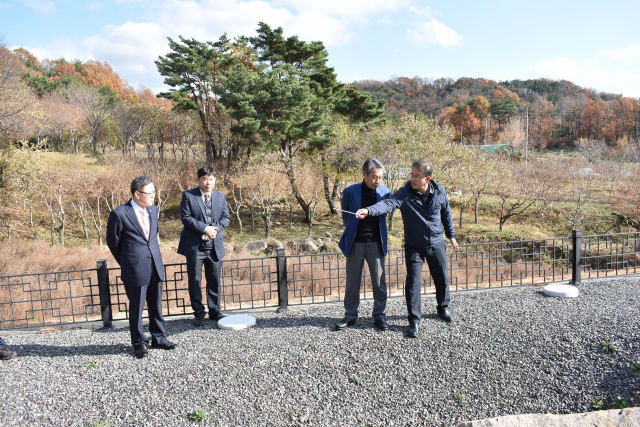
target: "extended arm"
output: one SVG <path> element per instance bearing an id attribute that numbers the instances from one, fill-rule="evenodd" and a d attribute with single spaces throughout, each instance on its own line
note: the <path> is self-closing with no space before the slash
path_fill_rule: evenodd
<path id="1" fill-rule="evenodd" d="M 401 207 L 406 197 L 406 193 L 404 188 L 401 188 L 392 195 L 387 199 L 381 201 L 365 209 L 359 209 L 356 213 L 357 218 L 361 219 L 369 215 L 373 216 L 377 216 L 389 213 L 396 209 Z"/>

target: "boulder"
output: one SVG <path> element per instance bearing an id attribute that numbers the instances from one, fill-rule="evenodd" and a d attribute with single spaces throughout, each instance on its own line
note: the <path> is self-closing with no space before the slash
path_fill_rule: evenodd
<path id="1" fill-rule="evenodd" d="M 245 244 L 245 250 L 246 250 L 252 254 L 255 254 L 266 250 L 268 246 L 265 241 L 250 241 Z"/>
<path id="2" fill-rule="evenodd" d="M 231 243 L 224 243 L 224 247 L 225 249 L 226 255 L 229 255 L 233 253 L 234 251 L 234 245 Z"/>
<path id="3" fill-rule="evenodd" d="M 306 239 L 302 244 L 302 249 L 304 253 L 309 254 L 314 254 L 318 253 L 319 249 L 319 248 L 317 244 L 314 240 L 310 239 Z"/>
<path id="4" fill-rule="evenodd" d="M 280 241 L 275 239 L 272 239 L 268 241 L 266 250 L 265 251 L 267 256 L 275 256 L 277 253 L 277 249 L 280 248 L 284 248 L 284 244 Z"/>

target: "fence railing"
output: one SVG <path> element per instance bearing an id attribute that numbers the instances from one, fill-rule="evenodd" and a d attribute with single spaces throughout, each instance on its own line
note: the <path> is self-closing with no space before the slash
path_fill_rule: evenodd
<path id="1" fill-rule="evenodd" d="M 581 230 L 575 230 L 570 237 L 461 245 L 457 253 L 448 248 L 448 267 L 451 291 L 472 290 L 569 280 L 578 285 L 583 277 L 596 277 L 640 273 L 640 233 L 630 233 L 583 236 Z M 109 268 L 105 260 L 99 260 L 95 269 L 16 275 L 0 277 L 0 329 L 62 324 L 102 320 L 104 326 L 111 326 L 113 320 L 128 318 L 128 300 L 117 268 Z M 288 306 L 343 301 L 346 280 L 346 258 L 341 254 L 287 255 L 281 247 L 274 257 L 223 260 L 220 295 L 221 310 L 228 311 L 270 307 L 286 310 Z M 163 311 L 165 316 L 191 314 L 186 264 L 166 264 L 163 291 Z M 406 272 L 403 249 L 389 250 L 385 263 L 385 273 L 389 296 L 403 295 Z M 365 263 L 360 298 L 373 299 L 369 273 Z M 434 284 L 425 263 L 422 279 L 422 293 L 435 292 Z"/>

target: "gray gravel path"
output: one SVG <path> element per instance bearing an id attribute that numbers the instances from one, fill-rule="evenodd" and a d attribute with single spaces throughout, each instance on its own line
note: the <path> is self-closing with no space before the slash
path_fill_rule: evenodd
<path id="1" fill-rule="evenodd" d="M 180 345 L 175 351 L 150 350 L 149 359 L 135 360 L 130 347 L 128 327 L 107 331 L 75 329 L 46 334 L 1 332 L 8 343 L 20 353 L 18 358 L 0 363 L 0 426 L 46 425 L 65 426 L 278 426 L 301 425 L 324 426 L 453 426 L 462 421 L 512 414 L 537 413 L 573 413 L 591 411 L 593 398 L 608 406 L 625 399 L 626 406 L 640 406 L 640 376 L 633 372 L 634 363 L 640 363 L 640 280 L 636 278 L 583 282 L 578 299 L 546 298 L 538 287 L 452 294 L 452 309 L 455 319 L 451 325 L 436 319 L 434 298 L 422 298 L 425 315 L 418 340 L 405 337 L 406 311 L 403 299 L 389 300 L 387 314 L 391 329 L 383 334 L 374 329 L 370 317 L 372 302 L 361 303 L 359 323 L 354 327 L 339 333 L 331 329 L 344 313 L 340 304 L 311 306 L 285 313 L 269 311 L 253 312 L 258 326 L 241 332 L 217 330 L 214 321 L 203 328 L 194 328 L 190 319 L 167 320 L 170 339 Z M 209 416 L 197 424 L 188 415 L 200 408 Z M 600 343 L 610 343 L 617 352 L 604 354 Z"/>

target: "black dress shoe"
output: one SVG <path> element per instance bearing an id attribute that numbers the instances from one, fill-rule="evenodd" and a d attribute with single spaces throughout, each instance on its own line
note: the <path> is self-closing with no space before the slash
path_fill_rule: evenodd
<path id="1" fill-rule="evenodd" d="M 417 323 L 410 323 L 408 328 L 407 331 L 407 335 L 413 338 L 415 338 L 418 336 L 419 328 L 419 324 Z"/>
<path id="2" fill-rule="evenodd" d="M 450 310 L 446 307 L 438 307 L 437 310 L 438 316 L 443 320 L 447 322 L 451 322 L 452 320 L 452 316 Z"/>
<path id="3" fill-rule="evenodd" d="M 375 327 L 381 331 L 387 331 L 389 328 L 387 323 L 385 319 L 375 319 L 374 322 Z"/>
<path id="4" fill-rule="evenodd" d="M 335 329 L 338 330 L 342 330 L 348 327 L 355 325 L 357 321 L 357 319 L 350 319 L 350 320 L 345 317 L 335 325 Z"/>
<path id="5" fill-rule="evenodd" d="M 10 350 L 4 346 L 0 346 L 0 360 L 8 360 L 13 358 L 18 354 L 14 351 Z"/>
<path id="6" fill-rule="evenodd" d="M 168 341 L 167 342 L 162 344 L 152 343 L 151 347 L 154 348 L 159 348 L 165 350 L 172 350 L 176 348 L 177 346 L 178 345 Z"/>
<path id="7" fill-rule="evenodd" d="M 194 321 L 194 325 L 200 327 L 205 325 L 205 319 L 200 317 L 195 317 L 193 323 Z"/>
<path id="8" fill-rule="evenodd" d="M 148 356 L 148 352 L 147 345 L 148 344 L 142 343 L 135 347 L 135 356 L 140 359 L 140 358 L 144 358 Z"/>
<path id="9" fill-rule="evenodd" d="M 218 321 L 226 317 L 226 316 L 220 313 L 216 313 L 218 314 L 209 315 L 209 317 L 211 320 Z"/>

